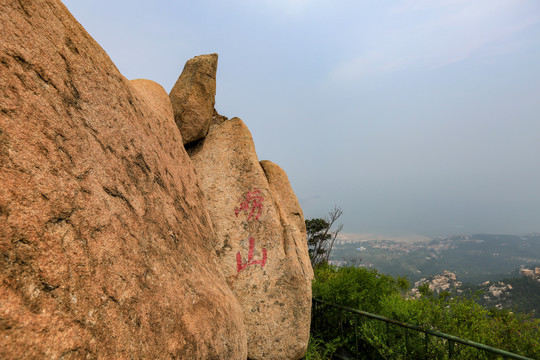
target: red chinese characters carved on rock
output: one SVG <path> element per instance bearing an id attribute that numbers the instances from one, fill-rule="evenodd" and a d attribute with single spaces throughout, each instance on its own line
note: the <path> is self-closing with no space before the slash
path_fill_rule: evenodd
<path id="1" fill-rule="evenodd" d="M 243 264 L 241 255 L 239 251 L 236 256 L 237 262 L 237 271 L 238 273 L 248 267 L 248 266 L 260 264 L 262 268 L 265 266 L 267 258 L 267 252 L 265 248 L 262 249 L 262 260 L 253 260 L 254 251 L 255 245 L 255 241 L 251 236 L 249 239 L 249 248 L 248 257 L 247 261 Z"/>
<path id="2" fill-rule="evenodd" d="M 259 189 L 254 189 L 251 191 L 249 191 L 245 194 L 244 201 L 241 203 L 239 208 L 235 208 L 235 213 L 236 217 L 243 211 L 249 212 L 248 221 L 252 220 L 254 214 L 257 221 L 262 213 L 262 204 L 264 200 Z"/>
<path id="3" fill-rule="evenodd" d="M 244 199 L 238 208 L 235 208 L 235 212 L 236 218 L 243 211 L 248 213 L 247 221 L 256 220 L 258 221 L 262 213 L 262 204 L 264 200 L 259 189 L 254 189 L 248 192 L 244 195 Z M 266 248 L 261 248 L 262 260 L 253 260 L 255 245 L 255 241 L 253 237 L 249 237 L 249 243 L 248 258 L 246 262 L 243 262 L 241 253 L 237 252 L 236 256 L 237 264 L 237 273 L 252 265 L 261 265 L 261 268 L 265 266 L 267 258 L 267 252 Z"/>

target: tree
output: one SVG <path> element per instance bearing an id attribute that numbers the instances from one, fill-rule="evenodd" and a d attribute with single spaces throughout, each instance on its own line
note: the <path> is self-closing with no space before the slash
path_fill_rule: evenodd
<path id="1" fill-rule="evenodd" d="M 309 219 L 305 220 L 306 226 L 308 247 L 312 266 L 315 267 L 321 264 L 327 264 L 335 241 L 339 233 L 344 226 L 340 223 L 335 231 L 331 231 L 332 227 L 343 213 L 341 207 L 335 206 L 333 210 L 329 212 L 327 216 L 323 219 L 319 218 Z"/>

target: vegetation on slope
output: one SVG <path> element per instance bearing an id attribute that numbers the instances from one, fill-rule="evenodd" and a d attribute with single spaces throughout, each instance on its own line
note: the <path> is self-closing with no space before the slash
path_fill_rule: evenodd
<path id="1" fill-rule="evenodd" d="M 529 315 L 503 310 L 488 309 L 478 304 L 474 298 L 456 297 L 444 292 L 434 296 L 427 286 L 421 288 L 421 297 L 417 299 L 407 299 L 404 295 L 410 284 L 403 278 L 396 278 L 379 273 L 373 268 L 339 267 L 322 265 L 315 268 L 315 279 L 313 285 L 313 297 L 319 299 L 373 313 L 414 325 L 448 334 L 533 358 L 540 358 L 540 320 L 533 318 Z M 405 352 L 405 334 L 404 329 L 391 325 L 388 332 L 385 323 L 336 311 L 330 308 L 326 308 L 319 312 L 314 309 L 314 319 L 312 326 L 314 337 L 310 345 L 310 351 L 306 358 L 313 359 L 331 358 L 330 352 L 342 349 L 354 354 L 357 345 L 364 356 L 390 359 L 401 358 L 407 351 L 407 358 L 424 358 L 425 350 L 424 335 L 410 330 L 407 339 L 408 346 Z M 430 337 L 427 358 L 446 358 L 449 345 L 441 339 Z M 487 359 L 491 358 L 489 354 L 464 346 L 456 345 L 456 351 L 461 359 L 474 358 Z"/>

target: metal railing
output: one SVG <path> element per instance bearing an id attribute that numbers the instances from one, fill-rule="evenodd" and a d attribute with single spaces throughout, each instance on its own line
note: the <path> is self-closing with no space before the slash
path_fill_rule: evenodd
<path id="1" fill-rule="evenodd" d="M 456 351 L 456 343 L 475 348 L 493 354 L 501 356 L 505 359 L 511 359 L 534 360 L 529 358 L 506 351 L 475 342 L 464 339 L 451 335 L 409 324 L 393 319 L 388 318 L 349 307 L 331 303 L 318 299 L 314 298 L 312 312 L 312 327 L 314 332 L 317 333 L 317 318 L 322 307 L 330 307 L 339 310 L 339 322 L 333 325 L 339 326 L 342 334 L 347 330 L 352 330 L 349 325 L 349 329 L 344 329 L 344 325 L 342 313 L 344 311 L 355 315 L 377 320 L 386 323 L 387 344 L 388 346 L 388 334 L 390 329 L 390 325 L 394 325 L 405 328 L 405 344 L 403 358 L 406 359 L 409 355 L 409 330 L 424 333 L 424 346 L 423 359 L 430 359 L 428 349 L 430 341 L 429 336 L 437 337 L 442 339 L 447 343 L 448 359 L 457 358 L 458 355 Z M 353 358 L 359 359 L 360 352 L 359 347 L 358 327 L 354 323 L 355 341 L 355 348 L 356 352 L 353 356 Z M 351 356 L 337 355 L 335 356 L 348 360 Z M 412 355 L 415 359 L 420 357 Z"/>

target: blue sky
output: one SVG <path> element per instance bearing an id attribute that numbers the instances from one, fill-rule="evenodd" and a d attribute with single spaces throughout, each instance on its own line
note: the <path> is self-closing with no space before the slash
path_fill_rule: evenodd
<path id="1" fill-rule="evenodd" d="M 146 78 L 158 82 L 169 92 L 189 57 L 217 51 L 219 58 L 216 108 L 222 115 L 241 117 L 252 132 L 260 159 L 272 160 L 286 170 L 307 218 L 321 217 L 336 204 L 343 208 L 344 233 L 365 233 L 441 235 L 481 232 L 502 233 L 540 232 L 540 2 L 536 0 L 398 0 L 378 1 L 320 0 L 140 1 L 64 0 L 65 5 L 100 44 L 127 79 Z"/>

